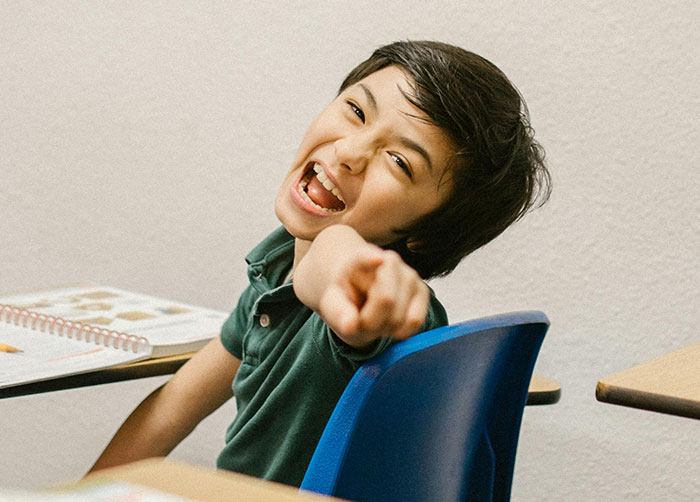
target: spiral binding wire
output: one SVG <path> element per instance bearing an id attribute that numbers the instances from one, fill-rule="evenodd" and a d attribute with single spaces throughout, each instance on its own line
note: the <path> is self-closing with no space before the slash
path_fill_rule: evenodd
<path id="1" fill-rule="evenodd" d="M 0 304 L 0 321 L 2 321 L 33 330 L 81 341 L 90 342 L 107 347 L 111 346 L 116 349 L 131 350 L 136 353 L 141 345 L 148 345 L 146 338 L 93 326 L 75 321 L 66 320 L 59 317 L 41 314 L 12 306 L 13 305 Z"/>

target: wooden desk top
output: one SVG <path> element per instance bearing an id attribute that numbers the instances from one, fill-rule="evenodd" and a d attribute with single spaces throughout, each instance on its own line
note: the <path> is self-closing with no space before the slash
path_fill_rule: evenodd
<path id="1" fill-rule="evenodd" d="M 150 359 L 93 372 L 27 384 L 0 390 L 0 399 L 61 390 L 90 386 L 175 373 L 180 367 L 192 357 L 193 353 L 189 353 L 163 358 Z M 530 383 L 528 395 L 527 405 L 543 405 L 554 404 L 559 401 L 561 393 L 561 386 L 556 382 L 534 375 Z"/>
<path id="2" fill-rule="evenodd" d="M 686 417 L 700 419 L 700 342 L 678 350 L 604 378 L 599 381 L 596 388 L 596 398 L 602 402 L 637 408 Z"/>
<path id="3" fill-rule="evenodd" d="M 560 384 L 554 381 L 541 377 L 537 375 L 533 375 L 530 382 L 528 392 L 528 396 L 526 404 L 529 406 L 534 405 L 549 405 L 557 403 L 559 401 L 561 394 L 561 388 Z"/>
<path id="4" fill-rule="evenodd" d="M 88 476 L 76 484 L 61 486 L 60 489 L 67 489 L 69 494 L 71 488 L 103 481 L 122 481 L 147 487 L 171 494 L 203 502 L 243 502 L 305 502 L 340 501 L 341 499 L 319 495 L 308 492 L 301 492 L 296 488 L 251 477 L 229 471 L 217 470 L 170 460 L 150 459 L 123 466 L 99 471 Z"/>

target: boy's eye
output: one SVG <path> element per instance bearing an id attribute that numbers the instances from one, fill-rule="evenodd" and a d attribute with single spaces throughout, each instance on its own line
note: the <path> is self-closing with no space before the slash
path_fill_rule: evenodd
<path id="1" fill-rule="evenodd" d="M 363 111 L 356 104 L 351 101 L 347 101 L 348 104 L 355 115 L 357 115 L 359 119 L 360 119 L 362 123 L 365 123 L 365 116 Z"/>
<path id="2" fill-rule="evenodd" d="M 395 154 L 391 153 L 390 155 L 393 161 L 398 165 L 400 169 L 402 169 L 409 179 L 412 179 L 412 174 L 408 165 L 402 158 Z"/>

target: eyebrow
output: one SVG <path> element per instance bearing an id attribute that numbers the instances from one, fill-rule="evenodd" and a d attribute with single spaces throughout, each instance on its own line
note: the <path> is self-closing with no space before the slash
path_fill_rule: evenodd
<path id="1" fill-rule="evenodd" d="M 424 158 L 427 164 L 428 171 L 432 173 L 432 164 L 430 156 L 425 148 L 416 142 L 406 137 L 400 137 L 399 141 L 402 145 L 415 151 Z M 373 109 L 375 113 L 378 112 L 378 107 L 376 99 L 370 89 L 364 83 L 359 83 L 358 86 L 363 90 L 368 102 Z"/>
<path id="2" fill-rule="evenodd" d="M 377 102 L 372 92 L 371 91 L 365 84 L 359 83 L 359 87 L 361 87 L 364 92 L 369 103 L 375 112 L 378 110 Z"/>

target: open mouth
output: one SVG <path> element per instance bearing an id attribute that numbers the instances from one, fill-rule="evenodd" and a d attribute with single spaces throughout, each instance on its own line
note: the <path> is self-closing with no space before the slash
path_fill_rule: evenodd
<path id="1" fill-rule="evenodd" d="M 320 210 L 327 212 L 335 212 L 342 211 L 345 207 L 345 203 L 339 191 L 332 182 L 326 175 L 321 165 L 314 162 L 307 168 L 306 173 L 302 177 L 298 186 L 298 191 L 305 200 Z"/>

